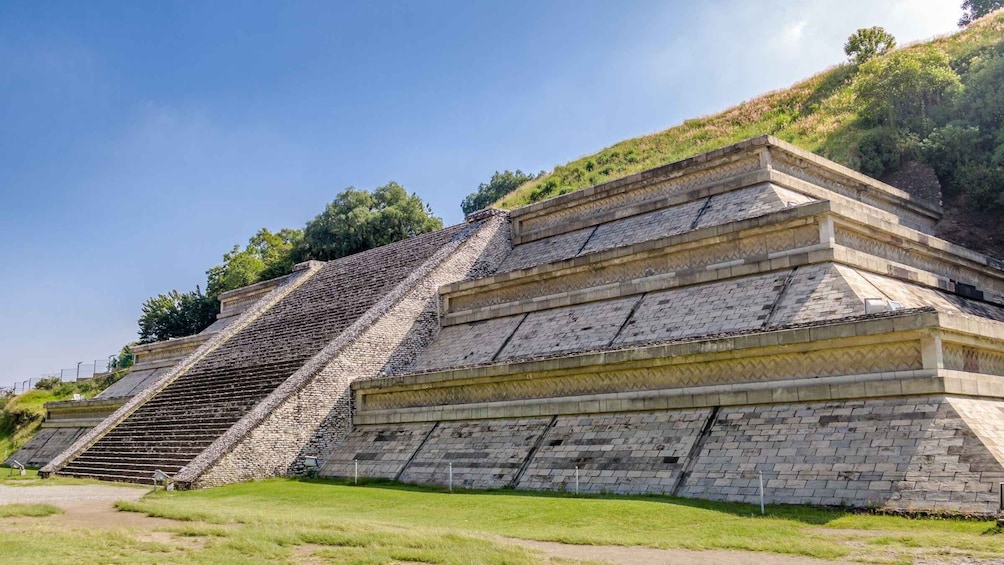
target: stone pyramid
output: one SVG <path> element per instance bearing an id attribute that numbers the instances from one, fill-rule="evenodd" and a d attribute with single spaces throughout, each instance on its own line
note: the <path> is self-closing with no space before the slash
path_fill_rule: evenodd
<path id="1" fill-rule="evenodd" d="M 908 194 L 773 138 L 761 137 L 506 213 L 485 210 L 463 225 L 298 272 L 45 468 L 46 473 L 141 481 L 154 467 L 169 471 L 178 486 L 196 488 L 255 478 L 313 472 L 316 461 L 323 476 L 359 476 L 455 486 L 659 494 L 741 501 L 758 501 L 761 474 L 768 502 L 859 506 L 922 512 L 991 513 L 997 510 L 1004 441 L 1004 273 L 999 262 L 932 236 L 942 210 Z"/>

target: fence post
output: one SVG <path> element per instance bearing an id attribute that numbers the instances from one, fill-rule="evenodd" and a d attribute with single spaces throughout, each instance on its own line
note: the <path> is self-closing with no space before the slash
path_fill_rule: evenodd
<path id="1" fill-rule="evenodd" d="M 765 515 L 764 496 L 764 490 L 763 475 L 762 471 L 758 471 L 759 479 L 760 503 L 761 515 Z"/>

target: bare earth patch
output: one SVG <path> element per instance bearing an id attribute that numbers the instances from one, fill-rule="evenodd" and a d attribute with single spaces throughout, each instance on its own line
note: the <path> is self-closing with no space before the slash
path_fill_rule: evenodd
<path id="1" fill-rule="evenodd" d="M 732 551 L 694 551 L 679 549 L 659 549 L 642 547 L 569 545 L 560 543 L 522 540 L 507 538 L 508 542 L 538 550 L 548 557 L 590 562 L 611 563 L 618 565 L 706 565 L 710 564 L 749 565 L 852 565 L 852 562 L 823 560 L 802 557 L 763 553 Z"/>
<path id="2" fill-rule="evenodd" d="M 45 503 L 61 508 L 66 512 L 48 519 L 71 528 L 96 528 L 100 529 L 121 528 L 133 528 L 150 529 L 173 525 L 173 521 L 145 516 L 141 514 L 121 512 L 115 508 L 114 503 L 118 500 L 137 500 L 150 491 L 142 487 L 112 486 L 101 485 L 23 486 L 12 487 L 0 484 L 0 504 L 27 503 Z"/>

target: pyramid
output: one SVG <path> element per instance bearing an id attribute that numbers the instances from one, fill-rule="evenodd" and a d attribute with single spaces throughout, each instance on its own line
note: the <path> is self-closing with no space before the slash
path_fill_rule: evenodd
<path id="1" fill-rule="evenodd" d="M 169 472 L 178 488 L 198 488 L 263 477 L 312 473 L 333 477 L 361 476 L 467 487 L 651 494 L 757 502 L 761 477 L 767 502 L 855 506 L 914 512 L 989 514 L 998 511 L 998 483 L 1004 479 L 1004 270 L 999 262 L 934 237 L 940 207 L 766 135 L 512 211 L 482 211 L 455 227 L 328 263 L 303 268 L 53 461 L 45 473 L 140 481 L 156 468 Z"/>

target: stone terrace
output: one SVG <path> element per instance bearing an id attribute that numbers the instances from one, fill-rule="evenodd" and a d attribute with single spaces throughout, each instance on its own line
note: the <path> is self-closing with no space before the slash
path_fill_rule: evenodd
<path id="1" fill-rule="evenodd" d="M 997 411 L 1004 401 L 1004 277 L 999 262 L 928 235 L 941 215 L 939 207 L 766 136 L 511 212 L 515 248 L 494 275 L 442 287 L 441 332 L 406 372 L 355 384 L 355 430 L 330 456 L 322 474 L 344 477 L 358 463 L 361 474 L 443 485 L 449 465 L 455 485 L 570 490 L 576 474 L 585 492 L 660 493 L 753 502 L 758 472 L 765 474 L 771 502 L 841 504 L 908 510 L 988 513 L 996 508 L 995 483 L 1004 477 L 1004 426 Z"/>

